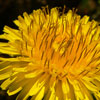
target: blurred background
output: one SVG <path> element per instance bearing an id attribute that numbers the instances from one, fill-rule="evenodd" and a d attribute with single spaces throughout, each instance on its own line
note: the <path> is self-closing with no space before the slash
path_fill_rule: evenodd
<path id="1" fill-rule="evenodd" d="M 17 18 L 18 15 L 22 15 L 23 13 L 23 12 L 27 11 L 25 12 L 30 13 L 34 10 L 32 9 L 37 9 L 47 5 L 50 7 L 48 8 L 57 7 L 55 6 L 63 7 L 65 4 L 67 8 L 68 11 L 68 9 L 77 8 L 78 10 L 78 12 L 77 13 L 81 15 L 85 15 L 85 14 L 89 15 L 91 19 L 96 19 L 94 20 L 100 21 L 100 0 L 0 0 L 0 32 L 1 34 L 4 26 L 5 25 L 9 25 L 7 26 L 15 27 L 14 23 L 13 25 L 13 20 Z"/>
<path id="2" fill-rule="evenodd" d="M 13 24 L 13 20 L 17 19 L 18 14 L 19 15 L 21 15 L 24 13 L 22 12 L 27 12 L 29 14 L 35 9 L 37 9 L 47 5 L 49 6 L 49 8 L 57 7 L 61 7 L 63 8 L 65 4 L 68 11 L 70 9 L 74 8 L 79 10 L 76 12 L 82 16 L 85 15 L 85 14 L 90 16 L 90 20 L 95 19 L 95 20 L 100 22 L 100 0 L 0 0 L 0 34 L 4 33 L 2 32 L 4 25 L 7 25 L 11 27 L 15 28 L 17 27 Z M 0 89 L 0 100 L 15 100 L 16 95 L 12 96 L 9 97 L 6 93 L 6 91 L 1 91 Z M 2 83 L 1 81 L 0 83 Z"/>

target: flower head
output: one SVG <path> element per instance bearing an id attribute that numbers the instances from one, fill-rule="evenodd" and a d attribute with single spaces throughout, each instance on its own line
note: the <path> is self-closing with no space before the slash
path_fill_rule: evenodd
<path id="1" fill-rule="evenodd" d="M 27 100 L 31 95 L 31 100 L 88 100 L 93 100 L 93 96 L 98 100 L 100 100 L 100 27 L 98 23 L 94 20 L 90 21 L 88 16 L 81 17 L 74 12 L 76 11 L 69 10 L 68 13 L 60 13 L 58 8 L 52 8 L 50 12 L 46 8 L 35 10 L 29 16 L 26 12 L 23 14 L 24 18 L 18 15 L 18 20 L 13 21 L 18 27 L 18 29 L 13 29 L 7 26 L 4 27 L 4 34 L 0 35 L 0 39 L 5 39 L 9 42 L 0 42 L 0 54 L 6 54 L 11 56 L 7 58 L 3 57 L 0 57 L 0 80 L 4 80 L 0 87 L 4 90 L 7 90 L 8 95 L 13 95 L 19 92 L 19 93 L 16 99 L 19 100 Z"/>

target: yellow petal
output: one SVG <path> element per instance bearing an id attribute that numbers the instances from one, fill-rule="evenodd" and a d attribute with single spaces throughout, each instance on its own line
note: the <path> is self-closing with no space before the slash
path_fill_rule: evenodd
<path id="1" fill-rule="evenodd" d="M 3 47 L 8 47 L 10 45 L 8 43 L 0 42 L 0 46 Z"/>
<path id="2" fill-rule="evenodd" d="M 63 83 L 62 81 L 62 90 L 64 94 L 67 94 L 69 91 L 69 86 L 67 81 L 66 79 Z"/>
<path id="3" fill-rule="evenodd" d="M 11 63 L 12 62 L 4 61 L 2 62 L 0 62 L 0 71 L 4 70 L 4 69 L 8 68 L 8 67 Z"/>
<path id="4" fill-rule="evenodd" d="M 45 88 L 44 86 L 36 96 L 35 100 L 42 100 L 43 96 L 44 96 Z"/>
<path id="5" fill-rule="evenodd" d="M 7 92 L 9 95 L 10 96 L 15 94 L 22 90 L 22 88 L 26 83 L 27 85 L 28 81 L 24 79 L 21 78 L 19 81 L 17 77 L 15 81 L 14 79 L 14 82 L 10 84 L 10 85 Z"/>
<path id="6" fill-rule="evenodd" d="M 10 76 L 12 72 L 11 68 L 6 68 L 8 69 L 5 69 L 1 71 L 0 72 L 0 80 L 6 79 L 6 78 L 10 77 Z"/>
<path id="7" fill-rule="evenodd" d="M 29 96 L 29 94 L 28 93 L 32 86 L 32 82 L 33 80 L 30 81 L 30 79 L 26 85 L 25 83 L 25 85 L 17 97 L 16 100 L 26 100 Z M 30 86 L 29 84 L 30 82 Z"/>
<path id="8" fill-rule="evenodd" d="M 4 90 L 6 90 L 9 85 L 15 80 L 15 78 L 12 80 L 9 78 L 3 82 L 0 87 Z"/>
<path id="9" fill-rule="evenodd" d="M 55 8 L 51 9 L 50 18 L 51 16 L 51 22 L 54 21 L 53 23 L 56 23 L 58 19 L 59 13 L 57 9 L 58 8 Z"/>
<path id="10" fill-rule="evenodd" d="M 56 95 L 56 99 L 61 100 L 65 99 L 64 98 L 64 97 L 61 85 L 61 81 L 58 81 L 58 83 L 56 83 L 55 89 Z"/>
<path id="11" fill-rule="evenodd" d="M 3 74 L 0 74 L 0 80 L 3 80 L 9 77 L 10 77 L 11 72 L 7 72 Z"/>
<path id="12" fill-rule="evenodd" d="M 5 26 L 3 31 L 6 33 L 9 33 L 6 35 L 10 35 L 14 38 L 17 39 L 21 39 L 21 34 L 19 34 L 19 31 L 15 29 L 13 29 L 7 26 Z"/>
<path id="13" fill-rule="evenodd" d="M 12 92 L 9 92 L 9 89 L 7 92 L 9 96 L 13 95 L 17 93 L 21 90 L 22 90 L 22 87 L 19 87 L 19 88 Z"/>
<path id="14" fill-rule="evenodd" d="M 29 26 L 31 22 L 31 20 L 29 16 L 25 11 L 23 14 L 26 24 Z"/>
<path id="15" fill-rule="evenodd" d="M 91 82 L 87 80 L 84 80 L 82 81 L 89 90 L 97 92 L 95 91 L 98 91 L 98 88 L 93 84 Z"/>
<path id="16" fill-rule="evenodd" d="M 93 100 L 93 98 L 90 92 L 86 86 L 80 81 L 80 83 L 82 90 L 85 94 L 85 100 Z"/>
<path id="17" fill-rule="evenodd" d="M 0 50 L 1 53 L 14 55 L 19 55 L 19 53 L 16 49 L 9 47 L 1 47 Z"/>
<path id="18" fill-rule="evenodd" d="M 26 67 L 22 68 L 14 68 L 11 70 L 18 72 L 27 72 Z"/>

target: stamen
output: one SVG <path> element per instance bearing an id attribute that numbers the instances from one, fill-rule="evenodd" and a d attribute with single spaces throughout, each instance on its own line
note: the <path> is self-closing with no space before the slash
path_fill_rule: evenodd
<path id="1" fill-rule="evenodd" d="M 66 74 L 62 76 L 62 78 L 66 77 L 68 74 L 67 72 Z"/>
<path id="2" fill-rule="evenodd" d="M 66 38 L 66 36 L 62 41 L 60 45 L 59 46 L 58 50 L 60 51 L 64 42 L 65 42 Z"/>
<path id="3" fill-rule="evenodd" d="M 80 39 L 76 50 L 76 54 L 77 53 L 81 43 L 81 37 Z"/>
<path id="4" fill-rule="evenodd" d="M 88 55 L 91 50 L 92 49 L 88 50 L 89 51 L 86 50 L 84 57 L 84 58 Z"/>
<path id="5" fill-rule="evenodd" d="M 46 39 L 45 44 L 45 50 L 46 50 L 48 45 L 48 41 Z"/>
<path id="6" fill-rule="evenodd" d="M 69 61 L 68 59 L 63 66 L 63 68 L 66 66 Z"/>
<path id="7" fill-rule="evenodd" d="M 44 68 L 45 67 L 47 63 L 47 59 L 46 57 L 44 64 Z"/>
<path id="8" fill-rule="evenodd" d="M 70 54 L 71 54 L 74 44 L 74 43 L 73 41 L 72 46 L 70 50 Z"/>
<path id="9" fill-rule="evenodd" d="M 98 44 L 97 42 L 94 47 L 91 51 L 92 53 L 94 50 L 94 48 L 95 50 Z"/>
<path id="10" fill-rule="evenodd" d="M 26 52 L 28 50 L 27 45 L 27 40 L 25 43 L 26 43 L 25 47 L 26 45 Z"/>
<path id="11" fill-rule="evenodd" d="M 53 43 L 54 42 L 58 35 L 56 35 L 54 34 L 53 38 L 51 39 L 50 46 L 51 49 Z"/>
<path id="12" fill-rule="evenodd" d="M 39 48 L 40 51 L 41 48 L 44 40 L 47 35 L 46 33 L 41 41 Z"/>
<path id="13" fill-rule="evenodd" d="M 81 58 L 84 50 L 83 50 L 80 55 L 77 61 L 78 63 Z"/>
<path id="14" fill-rule="evenodd" d="M 44 50 L 42 53 L 41 59 L 42 61 L 44 54 Z"/>
<path id="15" fill-rule="evenodd" d="M 71 62 L 71 67 L 73 65 L 76 59 L 76 55 L 72 63 Z"/>
<path id="16" fill-rule="evenodd" d="M 51 60 L 53 58 L 55 50 L 53 48 L 51 55 Z"/>
<path id="17" fill-rule="evenodd" d="M 33 57 L 33 48 L 32 46 L 31 53 L 31 57 Z"/>
<path id="18" fill-rule="evenodd" d="M 94 58 L 97 52 L 97 50 L 96 50 L 91 58 L 92 60 Z"/>

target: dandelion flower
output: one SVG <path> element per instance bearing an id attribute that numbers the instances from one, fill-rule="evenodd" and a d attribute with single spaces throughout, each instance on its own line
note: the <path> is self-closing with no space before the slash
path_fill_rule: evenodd
<path id="1" fill-rule="evenodd" d="M 52 8 L 49 12 L 46 8 L 35 10 L 29 15 L 25 12 L 22 17 L 18 15 L 18 20 L 13 21 L 18 27 L 18 29 L 14 29 L 7 26 L 4 27 L 4 34 L 0 35 L 0 39 L 8 40 L 8 42 L 0 42 L 0 54 L 6 54 L 10 57 L 0 57 L 0 80 L 4 80 L 0 87 L 4 90 L 7 90 L 8 96 L 18 93 L 16 100 L 26 100 L 30 97 L 31 100 L 93 100 L 94 97 L 96 100 L 100 100 L 100 27 L 98 23 L 94 20 L 90 21 L 88 16 L 81 17 L 81 16 L 76 14 L 74 10 L 70 10 L 66 13 L 59 11 L 59 8 L 55 7 L 57 8 Z"/>

